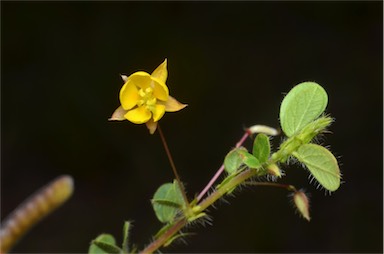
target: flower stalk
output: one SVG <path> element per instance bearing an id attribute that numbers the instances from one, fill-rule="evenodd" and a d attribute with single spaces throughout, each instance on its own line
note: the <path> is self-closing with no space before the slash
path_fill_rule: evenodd
<path id="1" fill-rule="evenodd" d="M 177 182 L 181 191 L 183 198 L 187 208 L 190 208 L 189 203 L 184 187 L 182 183 L 176 167 L 174 162 L 169 148 L 162 130 L 159 124 L 158 126 L 159 134 L 160 136 L 165 150 L 169 161 Z"/>

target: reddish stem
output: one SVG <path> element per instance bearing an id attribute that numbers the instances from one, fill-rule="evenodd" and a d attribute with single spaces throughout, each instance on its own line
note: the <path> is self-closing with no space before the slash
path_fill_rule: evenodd
<path id="1" fill-rule="evenodd" d="M 197 202 L 199 202 L 202 198 L 208 191 L 219 177 L 222 173 L 224 170 L 224 165 L 223 163 L 209 182 L 205 187 L 200 193 L 197 198 Z M 241 146 L 249 136 L 250 134 L 249 130 L 247 129 L 242 137 L 236 145 L 235 147 L 237 148 Z"/>
<path id="2" fill-rule="evenodd" d="M 175 165 L 166 141 L 165 137 L 159 124 L 158 124 L 157 128 L 158 128 L 161 139 L 164 147 L 172 169 L 179 186 L 181 192 L 185 203 L 188 208 L 189 206 L 189 202 L 185 192 L 185 190 L 182 184 L 181 180 L 179 176 Z"/>

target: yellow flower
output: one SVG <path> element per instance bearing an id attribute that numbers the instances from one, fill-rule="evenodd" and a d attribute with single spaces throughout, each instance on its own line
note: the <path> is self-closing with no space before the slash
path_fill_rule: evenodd
<path id="1" fill-rule="evenodd" d="M 169 90 L 165 83 L 168 75 L 167 68 L 167 59 L 162 63 L 151 74 L 141 71 L 136 72 L 129 76 L 129 77 L 122 75 L 122 79 L 126 82 L 121 89 L 119 95 L 121 106 L 116 109 L 109 120 L 118 120 L 116 121 L 128 120 L 133 123 L 137 124 L 141 124 L 145 123 L 151 134 L 155 132 L 157 127 L 157 123 L 163 116 L 165 112 L 172 112 L 179 111 L 188 105 L 178 102 L 176 99 L 169 95 Z"/>

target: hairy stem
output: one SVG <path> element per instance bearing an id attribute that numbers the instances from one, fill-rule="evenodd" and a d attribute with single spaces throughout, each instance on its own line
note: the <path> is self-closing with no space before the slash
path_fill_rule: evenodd
<path id="1" fill-rule="evenodd" d="M 226 194 L 228 190 L 230 190 L 238 185 L 242 183 L 251 177 L 257 174 L 257 171 L 253 169 L 248 169 L 241 173 L 235 177 L 230 181 L 218 189 L 217 189 L 210 195 L 205 199 L 198 205 L 199 209 L 198 209 L 197 213 L 202 212 L 220 198 Z M 151 253 L 163 246 L 168 240 L 188 223 L 188 221 L 185 217 L 175 223 L 158 238 L 143 250 L 139 253 Z"/>
<path id="2" fill-rule="evenodd" d="M 69 176 L 65 175 L 57 178 L 31 196 L 18 207 L 1 223 L 0 234 L 0 253 L 7 253 L 21 237 L 39 221 L 65 202 L 72 194 L 73 190 L 73 179 Z"/>
<path id="3" fill-rule="evenodd" d="M 197 197 L 197 202 L 199 202 L 202 198 L 208 191 L 216 181 L 222 173 L 224 170 L 224 164 L 221 165 L 221 166 L 209 182 Z M 236 145 L 236 148 L 240 147 L 243 144 L 250 134 L 250 133 L 247 129 L 243 136 L 240 140 Z"/>
<path id="4" fill-rule="evenodd" d="M 204 211 L 207 208 L 213 204 L 213 203 L 226 194 L 226 193 L 234 188 L 248 179 L 256 175 L 257 171 L 254 169 L 247 169 L 229 181 L 218 189 L 217 189 L 210 195 L 208 197 L 198 204 L 200 212 Z"/>
<path id="5" fill-rule="evenodd" d="M 195 206 L 190 208 L 189 209 L 194 211 L 195 215 L 201 213 L 216 202 L 219 199 L 235 188 L 249 179 L 255 176 L 267 174 L 267 171 L 260 171 L 260 169 L 248 169 L 235 176 L 230 180 L 214 190 L 210 195 Z M 185 226 L 186 226 L 188 222 L 188 218 L 183 217 L 177 221 L 166 230 L 163 234 L 144 249 L 139 253 L 151 253 L 162 247 L 167 241 Z M 287 156 L 285 151 L 280 150 L 273 154 L 267 163 L 263 166 L 267 167 L 267 165 L 276 163 L 281 161 Z M 236 147 L 240 147 L 251 133 L 248 128 L 246 132 L 240 140 L 236 145 Z M 201 199 L 209 188 L 213 185 L 214 181 L 211 180 L 207 187 L 202 191 L 198 197 Z M 213 179 L 216 180 L 219 176 L 224 168 L 224 166 L 222 166 L 215 175 Z M 290 185 L 276 185 L 276 187 L 290 188 Z"/>
<path id="6" fill-rule="evenodd" d="M 139 253 L 152 253 L 158 249 L 162 246 L 174 235 L 188 223 L 187 219 L 183 218 L 178 221 L 171 227 L 165 232 L 157 239 L 150 244 L 143 250 Z"/>

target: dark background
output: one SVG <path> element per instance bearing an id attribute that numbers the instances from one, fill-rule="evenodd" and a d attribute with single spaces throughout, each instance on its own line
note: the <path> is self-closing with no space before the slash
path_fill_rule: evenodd
<path id="1" fill-rule="evenodd" d="M 212 226 L 191 228 L 187 231 L 197 233 L 186 239 L 188 244 L 179 243 L 162 251 L 171 252 L 383 252 L 383 221 L 382 212 L 383 154 L 382 12 L 383 2 L 152 2 L 1 2 L 1 219 L 34 191 L 61 174 L 71 174 L 75 180 L 75 194 L 66 204 L 39 224 L 14 248 L 13 252 L 86 252 L 90 241 L 102 232 L 113 233 L 120 243 L 123 220 L 133 220 L 132 241 L 142 248 L 160 227 L 152 210 L 149 200 L 160 185 L 172 180 L 173 176 L 159 137 L 149 135 L 145 126 L 137 126 L 128 122 L 107 122 L 108 117 L 119 106 L 118 93 L 122 85 L 119 73 L 128 75 L 138 70 L 152 71 L 167 57 L 169 76 L 167 83 L 172 95 L 190 106 L 181 112 L 166 114 L 161 123 L 177 166 L 191 196 L 200 191 L 220 165 L 225 155 L 242 135 L 244 126 L 263 123 L 277 128 L 279 107 L 283 94 L 302 81 L 316 81 L 325 88 L 329 96 L 327 111 L 336 119 L 324 141 L 339 159 L 345 184 L 330 196 L 307 181 L 308 173 L 297 166 L 285 167 L 287 176 L 280 181 L 304 188 L 312 194 L 311 223 L 307 222 L 296 215 L 284 190 L 264 187 L 246 189 L 229 199 L 231 205 L 220 203 L 209 214 L 214 218 Z M 275 147 L 282 138 L 275 138 Z"/>

